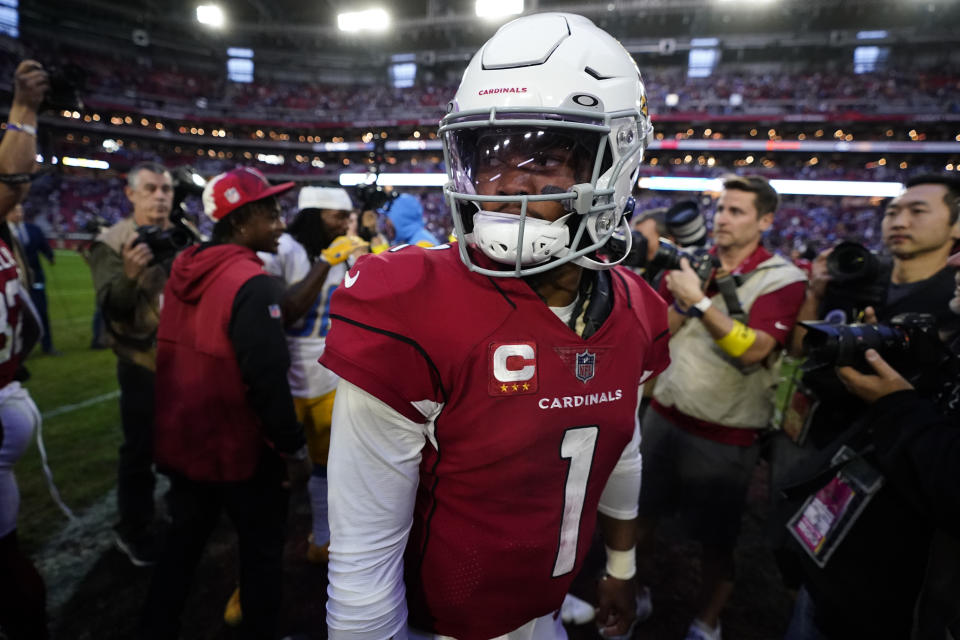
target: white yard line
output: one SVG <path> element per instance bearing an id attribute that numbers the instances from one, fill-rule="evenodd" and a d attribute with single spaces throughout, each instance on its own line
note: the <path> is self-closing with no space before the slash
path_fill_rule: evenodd
<path id="1" fill-rule="evenodd" d="M 95 405 L 110 400 L 118 398 L 120 394 L 120 390 L 115 390 L 110 392 L 81 401 L 77 403 L 67 405 L 63 405 L 42 413 L 41 417 L 45 420 L 67 413 L 90 406 Z"/>

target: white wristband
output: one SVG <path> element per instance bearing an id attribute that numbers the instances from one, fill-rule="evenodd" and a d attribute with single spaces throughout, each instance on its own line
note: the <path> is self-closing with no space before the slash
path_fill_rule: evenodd
<path id="1" fill-rule="evenodd" d="M 712 305 L 712 302 L 710 298 L 705 295 L 703 298 L 692 306 L 698 310 L 702 314 L 706 312 Z"/>
<path id="2" fill-rule="evenodd" d="M 612 549 L 606 545 L 606 574 L 614 578 L 622 580 L 628 580 L 633 578 L 636 574 L 636 552 L 635 547 L 624 551 Z"/>
<path id="3" fill-rule="evenodd" d="M 11 131 L 18 131 L 34 137 L 37 135 L 37 130 L 35 126 L 16 122 L 7 122 L 5 126 L 6 130 Z"/>

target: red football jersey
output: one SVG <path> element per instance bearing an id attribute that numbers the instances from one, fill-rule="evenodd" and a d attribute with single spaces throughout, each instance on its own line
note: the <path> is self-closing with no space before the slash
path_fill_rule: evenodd
<path id="1" fill-rule="evenodd" d="M 612 272 L 613 311 L 596 334 L 585 341 L 558 318 L 522 279 L 492 278 L 467 271 L 454 248 L 426 248 L 412 247 L 360 259 L 332 299 L 332 326 L 321 363 L 418 423 L 426 421 L 413 404 L 424 399 L 444 404 L 435 424 L 436 449 L 428 442 L 423 452 L 414 521 L 405 556 L 408 608 L 412 627 L 466 640 L 496 637 L 558 608 L 589 547 L 601 492 L 634 431 L 638 384 L 669 365 L 666 304 L 647 284 L 626 269 Z"/>
<path id="2" fill-rule="evenodd" d="M 0 303 L 0 389 L 12 382 L 20 364 L 22 356 L 21 331 L 23 307 L 24 303 L 19 294 L 21 286 L 17 264 L 12 252 L 4 242 L 0 239 L 0 288 L 2 288 L 3 299 Z"/>

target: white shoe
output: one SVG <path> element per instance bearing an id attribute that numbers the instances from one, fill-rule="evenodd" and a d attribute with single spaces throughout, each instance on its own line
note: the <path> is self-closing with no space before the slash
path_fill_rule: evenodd
<path id="1" fill-rule="evenodd" d="M 567 592 L 564 598 L 560 611 L 562 621 L 565 623 L 578 625 L 587 623 L 594 619 L 596 611 L 593 605 Z"/>
<path id="2" fill-rule="evenodd" d="M 638 589 L 636 608 L 636 622 L 641 623 L 649 619 L 653 611 L 650 588 L 646 586 L 643 586 Z"/>
<path id="3" fill-rule="evenodd" d="M 694 619 L 688 630 L 685 640 L 722 640 L 721 625 L 719 621 L 716 628 L 712 629 L 698 619 Z"/>

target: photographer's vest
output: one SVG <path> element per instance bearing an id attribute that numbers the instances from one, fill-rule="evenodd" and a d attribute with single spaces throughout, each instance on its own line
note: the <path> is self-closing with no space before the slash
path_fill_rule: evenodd
<path id="1" fill-rule="evenodd" d="M 663 406 L 671 407 L 692 418 L 735 428 L 760 429 L 767 426 L 774 410 L 773 396 L 779 377 L 780 350 L 776 348 L 764 364 L 744 369 L 720 348 L 701 321 L 688 321 L 670 340 L 671 365 L 658 378 L 654 391 L 654 399 Z M 761 296 L 808 278 L 802 271 L 778 255 L 773 255 L 744 276 L 736 291 L 743 310 L 748 315 L 754 302 Z M 711 298 L 714 306 L 729 315 L 724 296 L 718 293 Z"/>
<path id="2" fill-rule="evenodd" d="M 155 370 L 156 350 L 156 333 L 159 322 L 162 292 L 167 279 L 167 272 L 163 265 L 157 264 L 145 268 L 137 280 L 138 298 L 132 317 L 123 319 L 115 318 L 104 312 L 104 321 L 112 340 L 112 346 L 118 357 L 124 359 L 151 370 Z M 115 224 L 101 233 L 95 240 L 107 246 L 121 257 L 120 271 L 122 276 L 122 265 L 123 247 L 130 237 L 136 235 L 137 226 L 132 216 Z"/>

